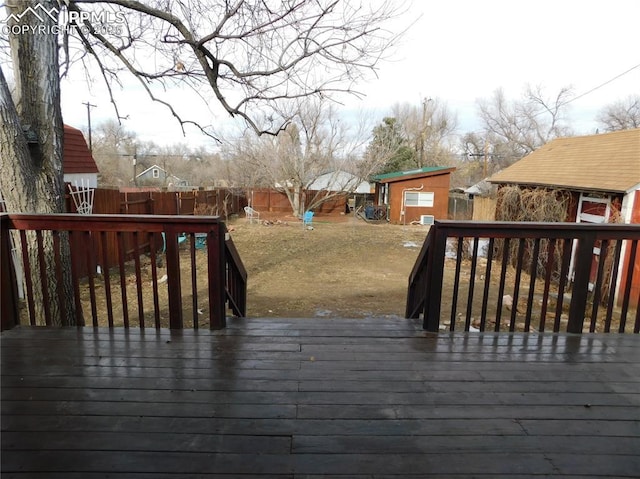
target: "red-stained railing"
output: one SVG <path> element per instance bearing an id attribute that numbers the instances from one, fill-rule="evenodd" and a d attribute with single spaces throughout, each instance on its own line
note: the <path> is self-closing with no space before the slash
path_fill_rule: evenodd
<path id="1" fill-rule="evenodd" d="M 640 238 L 640 225 L 619 224 L 531 223 L 438 221 L 432 226 L 410 276 L 405 315 L 409 318 L 418 318 L 422 313 L 424 329 L 434 332 L 441 330 L 515 331 L 620 332 L 640 333 L 640 254 L 637 249 Z"/>
<path id="2" fill-rule="evenodd" d="M 182 329 L 185 325 L 197 328 L 206 325 L 212 329 L 222 329 L 226 323 L 227 306 L 235 316 L 244 316 L 246 312 L 246 289 L 247 273 L 223 222 L 217 217 L 195 216 L 121 215 L 45 215 L 1 214 L 0 219 L 1 302 L 2 330 L 18 324 L 42 325 L 89 324 L 95 326 L 131 326 Z"/>

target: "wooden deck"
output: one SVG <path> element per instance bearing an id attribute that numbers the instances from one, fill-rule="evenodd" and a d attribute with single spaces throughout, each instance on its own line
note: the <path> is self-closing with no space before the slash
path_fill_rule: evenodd
<path id="1" fill-rule="evenodd" d="M 52 329 L 21 327 L 2 333 L 2 451 L 2 478 L 117 478 L 152 479 L 215 477 L 347 478 L 494 477 L 640 477 L 640 335 L 447 333 L 434 336 L 421 330 L 418 320 L 324 320 L 243 319 L 230 321 L 226 330 L 208 331 Z"/>

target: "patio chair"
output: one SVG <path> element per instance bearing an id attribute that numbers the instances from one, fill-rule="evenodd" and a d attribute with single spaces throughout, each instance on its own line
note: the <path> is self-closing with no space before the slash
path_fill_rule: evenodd
<path id="1" fill-rule="evenodd" d="M 311 226 L 312 224 L 314 213 L 313 211 L 306 211 L 303 216 L 303 226 Z"/>
<path id="2" fill-rule="evenodd" d="M 245 206 L 244 209 L 246 217 L 250 224 L 251 223 L 252 223 L 254 219 L 258 221 L 259 223 L 260 219 L 260 213 L 254 209 L 250 206 Z"/>
<path id="3" fill-rule="evenodd" d="M 207 233 L 195 233 L 195 248 L 198 249 L 202 249 L 206 247 L 207 237 Z"/>
<path id="4" fill-rule="evenodd" d="M 158 253 L 163 254 L 166 252 L 166 234 L 167 233 L 163 232 L 161 233 L 162 239 L 162 245 L 161 250 L 158 250 Z M 177 239 L 178 245 L 182 244 L 183 243 L 187 240 L 187 236 L 186 233 L 182 233 L 178 235 Z"/>

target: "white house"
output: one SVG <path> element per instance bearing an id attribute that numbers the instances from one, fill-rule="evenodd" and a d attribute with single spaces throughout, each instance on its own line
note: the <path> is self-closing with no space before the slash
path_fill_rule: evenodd
<path id="1" fill-rule="evenodd" d="M 342 191 L 350 193 L 369 194 L 372 190 L 371 185 L 367 182 L 350 173 L 340 170 L 335 170 L 319 176 L 307 185 L 307 190 L 340 192 Z"/>
<path id="2" fill-rule="evenodd" d="M 140 173 L 135 178 L 135 182 L 137 186 L 182 187 L 188 186 L 188 181 L 181 179 L 176 176 L 169 173 L 166 170 L 159 166 L 154 164 Z"/>

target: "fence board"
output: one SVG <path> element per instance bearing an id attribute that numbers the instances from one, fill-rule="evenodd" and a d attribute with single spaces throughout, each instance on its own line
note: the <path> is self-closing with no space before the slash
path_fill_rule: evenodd
<path id="1" fill-rule="evenodd" d="M 291 214 L 292 208 L 285 193 L 271 189 L 258 189 L 252 191 L 251 195 L 253 208 L 258 211 L 263 212 L 285 213 Z M 346 211 L 347 197 L 347 193 L 329 199 L 317 207 L 312 207 L 315 213 L 338 215 Z M 304 204 L 309 205 L 319 194 L 321 196 L 335 193 L 312 190 L 304 192 Z"/>
<path id="2" fill-rule="evenodd" d="M 493 198 L 479 197 L 475 197 L 473 201 L 473 212 L 472 219 L 475 221 L 495 221 L 496 200 Z"/>
<path id="3" fill-rule="evenodd" d="M 117 190 L 96 188 L 94 192 L 93 214 L 193 215 L 198 214 L 220 216 L 226 219 L 232 214 L 238 214 L 247 202 L 240 195 L 229 189 L 220 189 L 205 191 L 171 192 L 167 191 L 149 191 L 121 192 Z M 88 276 L 90 270 L 95 273 L 95 266 L 89 263 L 97 263 L 102 269 L 118 265 L 120 260 L 117 235 L 109 233 L 101 242 L 91 235 L 91 251 L 95 251 L 96 258 L 92 260 L 86 254 L 88 245 L 79 236 L 73 239 L 71 251 L 80 277 Z M 131 259 L 136 249 L 132 233 L 123 233 L 125 259 Z M 77 213 L 74 203 L 67 193 L 66 198 L 66 212 Z M 141 240 L 140 253 L 150 253 L 150 242 Z M 156 234 L 155 241 L 159 249 L 162 242 L 160 236 Z"/>

